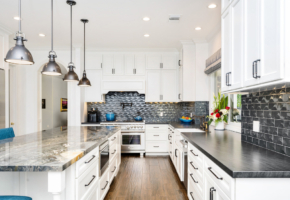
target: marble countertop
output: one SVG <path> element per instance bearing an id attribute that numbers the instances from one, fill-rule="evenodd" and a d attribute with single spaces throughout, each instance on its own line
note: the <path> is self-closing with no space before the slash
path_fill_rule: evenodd
<path id="1" fill-rule="evenodd" d="M 290 178 L 290 158 L 281 154 L 244 142 L 241 139 L 241 134 L 230 131 L 215 131 L 214 128 L 210 128 L 210 132 L 198 133 L 182 133 L 184 138 L 198 149 L 233 178 Z"/>
<path id="2" fill-rule="evenodd" d="M 107 126 L 107 127 L 96 126 L 92 127 L 69 127 L 65 130 L 61 130 L 61 128 L 57 128 L 49 130 L 20 136 L 13 138 L 13 141 L 9 140 L 1 140 L 0 147 L 0 171 L 17 171 L 36 172 L 59 171 L 63 171 L 71 165 L 97 147 L 115 133 L 120 130 L 120 127 Z"/>

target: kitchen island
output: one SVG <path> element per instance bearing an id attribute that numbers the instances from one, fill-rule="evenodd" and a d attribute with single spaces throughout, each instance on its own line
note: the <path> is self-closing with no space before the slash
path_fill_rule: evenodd
<path id="1" fill-rule="evenodd" d="M 211 127 L 209 132 L 184 132 L 180 134 L 188 141 L 188 183 L 189 181 L 188 197 L 198 199 L 220 199 L 243 200 L 254 200 L 258 199 L 269 200 L 274 199 L 285 200 L 289 199 L 289 195 L 287 191 L 290 184 L 290 157 L 241 141 L 241 134 L 227 130 L 223 131 L 216 131 Z"/>
<path id="2" fill-rule="evenodd" d="M 96 196 L 100 194 L 92 194 L 92 186 L 97 192 L 97 188 L 101 181 L 99 181 L 99 146 L 109 140 L 109 144 L 113 149 L 115 153 L 111 160 L 116 161 L 113 167 L 118 168 L 120 163 L 120 128 L 111 126 L 107 127 L 94 126 L 96 127 L 77 127 L 57 128 L 45 131 L 15 137 L 12 141 L 8 139 L 0 141 L 0 176 L 1 180 L 0 187 L 0 195 L 25 195 L 30 196 L 34 199 L 40 199 L 44 200 L 49 199 L 65 199 L 69 200 L 80 199 L 87 199 L 91 194 Z"/>

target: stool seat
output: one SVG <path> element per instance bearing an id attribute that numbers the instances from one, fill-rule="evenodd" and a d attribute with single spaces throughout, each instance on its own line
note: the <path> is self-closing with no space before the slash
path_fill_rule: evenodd
<path id="1" fill-rule="evenodd" d="M 0 196 L 0 200 L 32 200 L 32 198 L 24 196 Z"/>

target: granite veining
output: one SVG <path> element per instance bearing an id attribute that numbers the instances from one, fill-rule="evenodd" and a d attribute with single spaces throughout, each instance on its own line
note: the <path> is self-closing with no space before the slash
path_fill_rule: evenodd
<path id="1" fill-rule="evenodd" d="M 63 171 L 71 165 L 97 147 L 115 133 L 120 130 L 120 127 L 107 126 L 107 127 L 96 126 L 90 127 L 83 127 L 67 127 L 66 131 L 58 128 L 48 130 L 25 135 L 20 136 L 13 138 L 13 141 L 9 140 L 1 140 L 0 149 L 0 171 L 17 171 L 36 172 L 59 171 Z"/>
<path id="2" fill-rule="evenodd" d="M 182 133 L 184 138 L 198 149 L 233 178 L 290 178 L 290 158 L 286 156 L 257 146 L 249 143 L 243 142 L 241 138 L 241 134 L 230 131 L 216 131 L 211 126 L 210 132 L 202 133 Z"/>

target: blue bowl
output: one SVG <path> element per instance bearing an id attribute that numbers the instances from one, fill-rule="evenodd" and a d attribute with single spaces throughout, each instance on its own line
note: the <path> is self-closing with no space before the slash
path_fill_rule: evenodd
<path id="1" fill-rule="evenodd" d="M 188 123 L 192 122 L 192 119 L 188 120 L 180 118 L 180 121 L 184 123 Z"/>
<path id="2" fill-rule="evenodd" d="M 137 121 L 142 121 L 142 117 L 138 116 L 134 118 L 136 122 Z"/>

